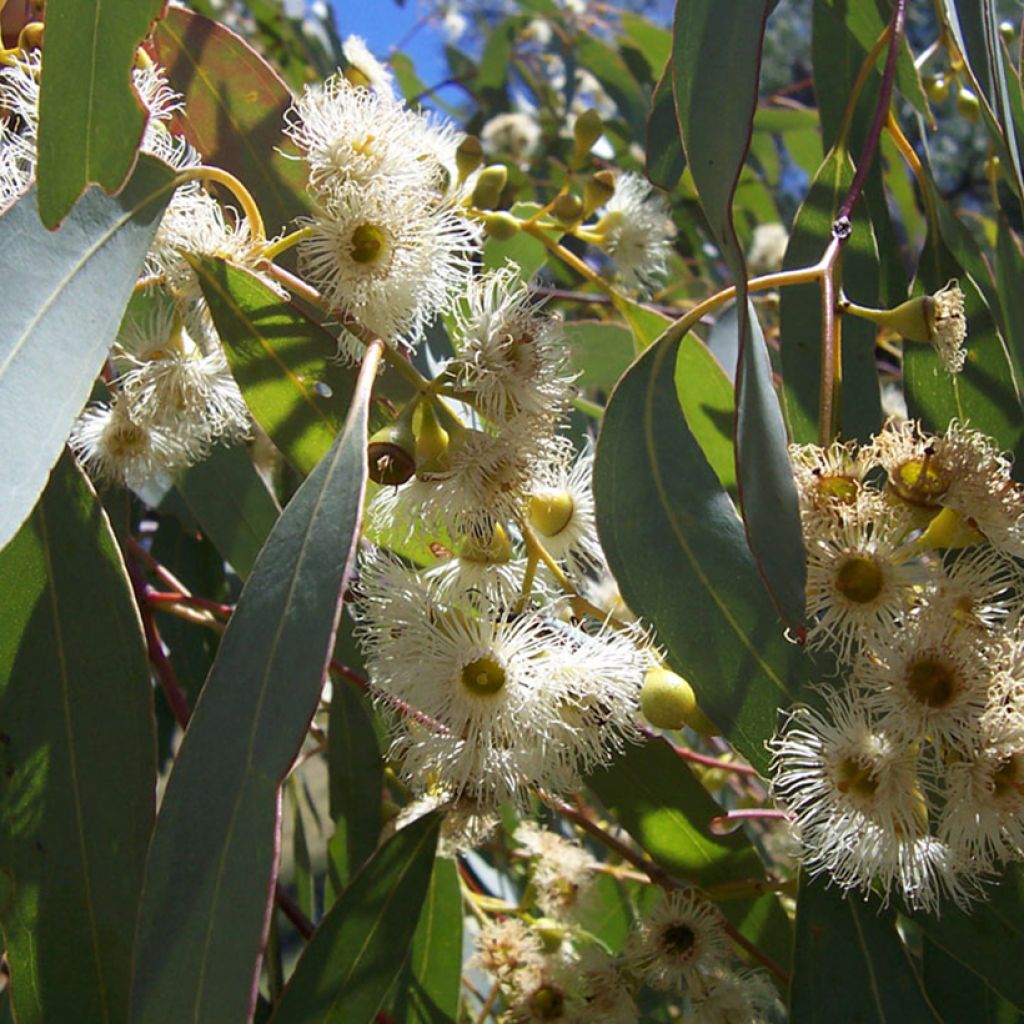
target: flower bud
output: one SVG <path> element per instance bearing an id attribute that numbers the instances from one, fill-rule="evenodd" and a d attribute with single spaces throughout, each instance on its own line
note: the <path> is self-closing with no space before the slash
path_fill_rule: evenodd
<path id="1" fill-rule="evenodd" d="M 520 222 L 512 215 L 503 211 L 489 213 L 484 221 L 484 228 L 487 235 L 500 240 L 507 240 L 513 238 L 519 232 Z"/>
<path id="2" fill-rule="evenodd" d="M 573 226 L 583 218 L 583 201 L 577 196 L 568 192 L 558 197 L 552 207 L 552 212 L 558 221 L 567 226 Z"/>
<path id="3" fill-rule="evenodd" d="M 961 86 L 956 99 L 956 106 L 959 113 L 966 119 L 972 122 L 976 122 L 980 115 L 980 103 L 977 97 L 973 91 L 965 87 Z"/>
<path id="4" fill-rule="evenodd" d="M 415 429 L 415 462 L 418 475 L 447 470 L 447 456 L 449 445 L 449 433 L 440 424 L 431 402 L 424 401 L 418 410 L 418 422 Z"/>
<path id="5" fill-rule="evenodd" d="M 480 174 L 472 194 L 471 201 L 473 205 L 479 209 L 493 209 L 497 207 L 506 184 L 508 175 L 507 168 L 500 164 L 494 164 L 485 168 Z"/>
<path id="6" fill-rule="evenodd" d="M 932 519 L 927 528 L 917 542 L 918 546 L 923 549 L 961 549 L 985 542 L 985 538 L 977 529 L 964 519 L 960 513 L 950 507 L 943 507 Z"/>
<path id="7" fill-rule="evenodd" d="M 416 442 L 411 428 L 412 410 L 407 408 L 400 418 L 377 431 L 369 440 L 367 450 L 369 476 L 375 483 L 386 486 L 397 486 L 409 480 L 415 470 L 415 454 Z"/>
<path id="8" fill-rule="evenodd" d="M 615 195 L 615 176 L 610 170 L 598 171 L 587 180 L 584 190 L 584 213 L 588 214 L 605 205 Z"/>
<path id="9" fill-rule="evenodd" d="M 939 104 L 945 102 L 949 95 L 950 91 L 950 82 L 947 76 L 940 72 L 925 77 L 923 83 L 925 92 L 929 100 L 934 103 Z"/>
<path id="10" fill-rule="evenodd" d="M 456 149 L 456 165 L 458 170 L 460 182 L 465 181 L 483 162 L 483 152 L 481 143 L 478 137 L 471 135 L 467 135 Z"/>
<path id="11" fill-rule="evenodd" d="M 574 158 L 577 163 L 581 162 L 604 133 L 604 125 L 596 110 L 591 107 L 578 116 L 574 124 Z"/>
<path id="12" fill-rule="evenodd" d="M 641 710 L 646 719 L 657 728 L 670 729 L 680 729 L 687 723 L 688 719 L 697 709 L 696 697 L 692 688 L 686 680 L 671 671 L 659 667 L 648 670 L 644 678 L 640 700 Z"/>

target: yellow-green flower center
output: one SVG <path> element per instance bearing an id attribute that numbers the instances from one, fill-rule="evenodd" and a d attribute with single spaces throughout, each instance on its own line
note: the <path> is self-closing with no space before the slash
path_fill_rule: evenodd
<path id="1" fill-rule="evenodd" d="M 884 574 L 880 566 L 873 559 L 857 556 L 846 558 L 839 567 L 835 579 L 835 588 L 848 601 L 858 604 L 866 604 L 876 600 L 882 591 L 884 583 Z"/>
<path id="2" fill-rule="evenodd" d="M 354 262 L 365 265 L 374 263 L 381 259 L 386 250 L 386 237 L 383 231 L 375 225 L 369 224 L 362 224 L 355 228 L 351 235 L 349 253 Z"/>
<path id="3" fill-rule="evenodd" d="M 461 681 L 468 691 L 475 696 L 492 696 L 499 692 L 504 686 L 506 682 L 506 673 L 504 667 L 494 658 L 484 656 L 468 663 L 461 669 Z"/>
<path id="4" fill-rule="evenodd" d="M 835 770 L 835 784 L 840 793 L 846 794 L 868 800 L 873 798 L 878 788 L 878 782 L 874 775 L 871 766 L 854 757 L 846 757 L 841 760 Z"/>
<path id="5" fill-rule="evenodd" d="M 561 991 L 550 985 L 542 985 L 530 996 L 530 1009 L 542 1019 L 548 1019 L 552 1020 L 560 1018 L 564 1011 L 564 996 Z"/>
<path id="6" fill-rule="evenodd" d="M 532 496 L 529 503 L 529 518 L 531 525 L 545 537 L 555 537 L 569 525 L 574 513 L 574 501 L 571 493 L 567 491 L 553 491 Z"/>
<path id="7" fill-rule="evenodd" d="M 853 504 L 857 497 L 859 489 L 858 481 L 850 477 L 839 475 L 824 475 L 818 478 L 816 486 L 820 496 L 825 499 L 834 501 L 844 504 Z"/>
<path id="8" fill-rule="evenodd" d="M 922 458 L 912 459 L 898 466 L 891 476 L 892 484 L 901 498 L 911 504 L 934 508 L 952 483 L 949 474 L 937 465 L 929 453 Z"/>
<path id="9" fill-rule="evenodd" d="M 962 688 L 962 683 L 955 670 L 938 656 L 928 654 L 919 656 L 908 665 L 905 675 L 906 685 L 912 697 L 921 704 L 936 710 L 945 708 L 954 701 Z"/>
<path id="10" fill-rule="evenodd" d="M 690 954 L 697 939 L 692 928 L 685 923 L 679 922 L 670 925 L 663 930 L 661 936 L 661 945 L 668 955 L 677 958 L 685 958 Z"/>

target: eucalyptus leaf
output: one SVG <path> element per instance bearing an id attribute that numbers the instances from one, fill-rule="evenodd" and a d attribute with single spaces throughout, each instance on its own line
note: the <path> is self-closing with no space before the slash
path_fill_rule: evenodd
<path id="1" fill-rule="evenodd" d="M 52 228 L 59 224 L 88 186 L 96 183 L 110 193 L 124 185 L 134 165 L 136 151 L 146 123 L 144 108 L 132 87 L 132 72 L 137 48 L 163 7 L 163 0 L 48 0 L 46 15 L 46 64 L 40 88 L 37 173 L 39 214 L 46 227 Z"/>
<path id="2" fill-rule="evenodd" d="M 5 294 L 19 299 L 5 305 L 4 330 L 0 337 L 0 435 L 4 440 L 6 480 L 0 500 L 0 548 L 13 536 L 33 506 L 91 389 L 117 330 L 172 189 L 172 171 L 152 157 L 141 157 L 129 182 L 119 194 L 109 197 L 96 188 L 85 194 L 58 232 L 48 232 L 39 221 L 33 189 L 0 217 L 0 272 Z"/>
<path id="3" fill-rule="evenodd" d="M 266 933 L 268 904 L 273 885 L 281 784 L 301 744 L 318 701 L 339 618 L 342 593 L 354 552 L 366 478 L 367 410 L 375 361 L 365 370 L 343 432 L 282 513 L 257 560 L 225 632 L 168 781 L 150 851 L 137 931 L 131 1021 L 158 1022 L 243 1020 L 252 1012 L 259 959 Z"/>
<path id="4" fill-rule="evenodd" d="M 60 460 L 38 505 L 0 558 L 0 916 L 10 973 L 10 991 L 19 1024 L 73 1021 L 121 1024 L 127 1013 L 132 956 L 131 927 L 141 891 L 146 852 L 153 821 L 156 773 L 151 686 L 144 642 L 125 567 L 108 522 L 92 490 L 68 453 Z"/>

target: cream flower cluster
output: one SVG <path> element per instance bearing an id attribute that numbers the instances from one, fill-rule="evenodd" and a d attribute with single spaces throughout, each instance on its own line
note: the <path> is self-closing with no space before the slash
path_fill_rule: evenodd
<path id="1" fill-rule="evenodd" d="M 664 893 L 655 907 L 641 920 L 618 955 L 611 954 L 566 920 L 560 931 L 556 918 L 490 920 L 475 937 L 477 952 L 472 964 L 488 971 L 497 981 L 506 1009 L 504 1020 L 527 1022 L 556 1020 L 571 1024 L 635 1024 L 642 1019 L 637 997 L 644 987 L 661 992 L 660 1000 L 672 999 L 686 1024 L 717 1024 L 734 1021 L 749 1024 L 776 1019 L 780 1004 L 773 986 L 763 974 L 735 968 L 723 919 L 714 906 L 692 890 Z M 586 853 L 560 836 L 531 827 L 526 831 L 527 848 L 540 858 L 533 875 L 543 871 L 569 885 Z"/>
<path id="2" fill-rule="evenodd" d="M 913 422 L 891 423 L 867 445 L 835 444 L 827 449 L 810 446 L 793 449 L 808 555 L 807 598 L 810 646 L 830 648 L 840 659 L 844 682 L 822 688 L 820 706 L 793 709 L 773 744 L 773 793 L 794 814 L 806 869 L 824 873 L 843 888 L 878 892 L 884 900 L 897 896 L 911 906 L 937 911 L 945 897 L 962 904 L 976 897 L 1006 862 L 1024 859 L 1024 634 L 1020 598 L 1024 575 L 1024 493 L 1012 477 L 1010 461 L 987 436 L 955 421 L 942 435 L 930 435 Z"/>
<path id="3" fill-rule="evenodd" d="M 607 572 L 595 529 L 589 448 L 574 459 L 568 442 L 557 432 L 575 393 L 561 322 L 541 314 L 512 266 L 474 278 L 450 322 L 456 351 L 427 390 L 421 391 L 369 444 L 371 475 L 382 485 L 369 506 L 370 535 L 389 545 L 433 553 L 430 566 L 416 570 L 379 551 L 363 558 L 358 587 L 358 632 L 380 703 L 421 713 L 394 716 L 391 755 L 415 791 L 437 791 L 492 812 L 506 799 L 522 800 L 531 789 L 562 791 L 579 786 L 581 777 L 639 734 L 632 719 L 642 681 L 653 656 L 640 628 L 607 621 L 608 613 L 579 597 Z"/>
<path id="4" fill-rule="evenodd" d="M 147 257 L 137 306 L 129 310 L 110 356 L 109 401 L 88 406 L 73 429 L 68 443 L 85 466 L 98 478 L 140 489 L 153 482 L 165 486 L 172 474 L 202 458 L 216 440 L 231 441 L 247 435 L 250 421 L 242 396 L 231 375 L 196 278 L 184 255 L 217 255 L 252 268 L 260 257 L 246 221 L 221 207 L 199 182 L 191 179 L 175 189 Z M 7 111 L 0 123 L 0 209 L 26 192 L 35 178 L 41 57 L 34 49 L 0 70 L 0 110 Z M 134 68 L 133 85 L 148 114 L 140 149 L 181 171 L 200 167 L 202 157 L 184 140 L 170 133 L 169 122 L 182 103 L 157 66 Z"/>
<path id="5" fill-rule="evenodd" d="M 434 316 L 449 309 L 468 282 L 481 237 L 479 226 L 465 216 L 455 155 L 461 137 L 449 124 L 410 110 L 393 95 L 389 82 L 369 55 L 361 51 L 346 73 L 340 72 L 322 84 L 309 86 L 289 113 L 287 131 L 301 152 L 309 170 L 309 190 L 315 214 L 304 222 L 310 232 L 299 248 L 301 270 L 343 317 L 351 317 L 388 343 L 415 345 Z"/>

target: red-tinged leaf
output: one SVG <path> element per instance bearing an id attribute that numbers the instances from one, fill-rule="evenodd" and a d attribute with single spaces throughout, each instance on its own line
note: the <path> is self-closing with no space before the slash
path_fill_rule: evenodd
<path id="1" fill-rule="evenodd" d="M 276 855 L 281 783 L 298 752 L 319 699 L 341 609 L 341 596 L 354 553 L 366 481 L 367 408 L 377 360 L 370 357 L 364 366 L 346 425 L 325 457 L 300 487 L 276 523 L 255 564 L 224 635 L 170 775 L 150 849 L 137 931 L 130 1021 L 140 1024 L 179 1024 L 184 1020 L 214 1024 L 248 1019 L 255 1005 L 259 960 L 266 937 Z"/>
<path id="2" fill-rule="evenodd" d="M 285 113 L 293 100 L 290 91 L 274 69 L 241 38 L 222 25 L 182 8 L 172 8 L 157 26 L 152 36 L 157 59 L 167 70 L 170 84 L 186 98 L 180 128 L 208 162 L 232 172 L 246 185 L 258 203 L 269 233 L 274 233 L 309 210 L 305 192 L 305 169 L 301 161 L 281 155 L 289 146 L 283 133 Z"/>
<path id="3" fill-rule="evenodd" d="M 49 229 L 57 226 L 89 184 L 97 184 L 110 193 L 120 190 L 134 166 L 136 150 L 145 126 L 146 113 L 132 87 L 131 73 L 137 49 L 166 0 L 47 0 L 45 41 L 46 63 L 41 85 L 37 180 L 39 216 Z"/>

